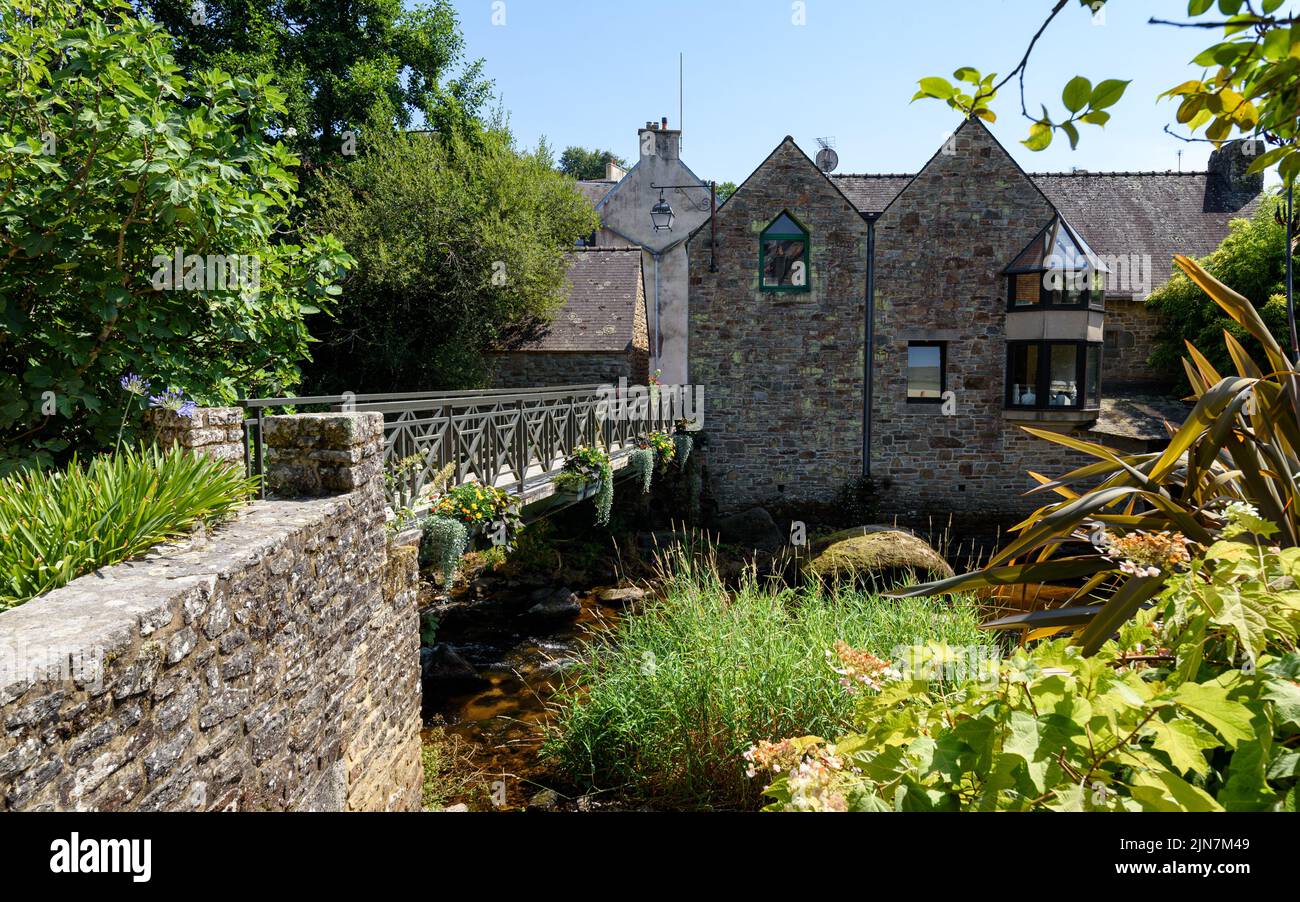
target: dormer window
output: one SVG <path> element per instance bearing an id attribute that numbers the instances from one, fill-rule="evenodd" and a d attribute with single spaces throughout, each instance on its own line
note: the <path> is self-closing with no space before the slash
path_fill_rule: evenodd
<path id="1" fill-rule="evenodd" d="M 787 212 L 783 212 L 760 235 L 760 284 L 763 291 L 805 292 L 810 290 L 809 273 L 809 233 Z"/>
<path id="2" fill-rule="evenodd" d="M 1058 214 L 1021 253 L 1004 272 L 1008 282 L 1008 311 L 1045 308 L 1068 309 L 1102 309 L 1104 305 L 1105 283 L 1108 268 L 1064 219 Z"/>

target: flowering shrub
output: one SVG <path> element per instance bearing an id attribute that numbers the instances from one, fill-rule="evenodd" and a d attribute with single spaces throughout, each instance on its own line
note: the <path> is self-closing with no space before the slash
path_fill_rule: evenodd
<path id="1" fill-rule="evenodd" d="M 647 435 L 643 445 L 653 451 L 656 463 L 660 468 L 664 467 L 676 457 L 676 446 L 671 436 L 661 431 L 653 431 Z"/>
<path id="2" fill-rule="evenodd" d="M 493 543 L 507 548 L 512 547 L 522 525 L 519 498 L 502 489 L 472 481 L 452 488 L 438 500 L 433 510 L 434 515 L 449 517 L 462 523 L 470 531 L 492 536 Z"/>
<path id="3" fill-rule="evenodd" d="M 1175 571 L 1184 567 L 1190 562 L 1189 543 L 1185 536 L 1164 531 L 1155 534 L 1136 532 L 1118 538 L 1103 532 L 1102 541 L 1108 559 L 1119 562 L 1121 571 L 1134 576 L 1155 578 Z"/>
<path id="4" fill-rule="evenodd" d="M 1168 534 L 1124 546 L 1142 569 L 1183 567 L 1171 575 L 1152 608 L 1139 612 L 1091 657 L 1065 639 L 1041 643 L 1002 662 L 990 672 L 939 686 L 905 669 L 891 672 L 872 656 L 839 646 L 831 659 L 859 691 L 855 731 L 831 743 L 811 735 L 788 743 L 760 744 L 744 757 L 750 770 L 768 772 L 770 808 L 785 810 L 1297 810 L 1300 806 L 1300 758 L 1294 750 L 1300 739 L 1300 582 L 1300 550 L 1266 544 L 1277 528 L 1244 505 L 1224 511 L 1228 524 L 1201 558 L 1184 560 L 1182 544 Z"/>

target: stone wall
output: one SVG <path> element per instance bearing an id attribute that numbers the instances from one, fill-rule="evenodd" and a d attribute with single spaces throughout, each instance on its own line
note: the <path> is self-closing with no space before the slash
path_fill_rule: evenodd
<path id="1" fill-rule="evenodd" d="M 410 810 L 420 807 L 418 637 L 413 550 L 387 546 L 379 469 L 381 414 L 271 418 L 268 435 L 293 436 L 268 456 L 269 482 L 293 493 L 346 492 L 308 500 L 284 499 L 254 503 L 212 533 L 156 550 L 143 558 L 112 566 L 0 615 L 0 810 Z"/>
<path id="2" fill-rule="evenodd" d="M 709 272 L 710 232 L 703 227 L 690 239 L 690 373 L 692 382 L 703 386 L 711 489 L 723 512 L 757 503 L 824 499 L 861 472 L 866 253 L 866 224 L 850 203 L 788 136 L 717 213 L 717 273 Z M 759 285 L 759 235 L 785 210 L 808 230 L 810 239 L 809 291 L 800 293 L 763 292 Z"/>
<path id="3" fill-rule="evenodd" d="M 167 448 L 173 445 L 198 451 L 206 455 L 233 462 L 242 462 L 244 458 L 244 436 L 242 426 L 244 411 L 240 408 L 198 408 L 191 417 L 185 417 L 174 411 L 154 408 L 146 411 L 144 417 L 147 436 L 160 447 Z"/>
<path id="4" fill-rule="evenodd" d="M 1069 462 L 1048 442 L 1031 438 L 1004 416 L 1006 332 L 1005 268 L 1054 216 L 1049 202 L 981 123 L 969 120 L 893 202 L 876 223 L 875 272 L 876 339 L 873 395 L 872 474 L 885 486 L 884 511 L 906 515 L 975 511 L 997 514 L 1031 510 L 1049 499 L 1018 497 L 1033 484 L 1028 468 L 1053 476 Z M 914 341 L 946 342 L 946 389 L 955 393 L 955 413 L 946 415 L 940 405 L 907 402 L 907 343 Z"/>
<path id="5" fill-rule="evenodd" d="M 634 348 L 626 353 L 596 352 L 498 352 L 485 355 L 491 374 L 491 383 L 494 388 L 527 388 L 587 384 L 618 384 L 619 378 L 625 378 L 632 384 L 646 384 L 648 373 L 648 354 L 646 348 Z"/>
<path id="6" fill-rule="evenodd" d="M 1141 298 L 1108 296 L 1106 300 L 1105 329 L 1102 375 L 1103 391 L 1112 386 L 1150 385 L 1154 387 L 1163 387 L 1172 381 L 1169 375 L 1152 369 L 1147 362 L 1154 350 L 1161 323 L 1155 311 L 1148 308 Z"/>

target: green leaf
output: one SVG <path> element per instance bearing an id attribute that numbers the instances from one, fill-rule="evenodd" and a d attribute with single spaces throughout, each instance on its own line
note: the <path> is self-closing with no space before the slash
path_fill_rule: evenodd
<path id="1" fill-rule="evenodd" d="M 1029 137 L 1021 142 L 1029 149 L 1035 151 L 1040 151 L 1045 149 L 1050 145 L 1052 138 L 1052 130 L 1050 126 L 1038 121 L 1031 126 Z"/>
<path id="2" fill-rule="evenodd" d="M 1101 110 L 1111 106 L 1121 99 L 1130 81 L 1126 80 L 1108 79 L 1099 83 L 1093 90 L 1091 97 L 1090 106 L 1092 110 Z"/>
<path id="3" fill-rule="evenodd" d="M 1152 773 L 1141 771 L 1134 776 L 1131 791 L 1133 798 L 1141 803 L 1147 810 L 1200 812 L 1223 811 L 1222 807 L 1205 791 L 1188 783 L 1176 775 L 1164 771 Z"/>
<path id="4" fill-rule="evenodd" d="M 918 84 L 920 89 L 917 96 L 924 97 L 931 97 L 946 100 L 954 96 L 956 89 L 945 79 L 938 77 L 927 77 L 919 80 Z"/>
<path id="5" fill-rule="evenodd" d="M 1065 86 L 1062 93 L 1062 100 L 1067 109 L 1072 113 L 1076 113 L 1083 109 L 1087 106 L 1092 95 L 1092 85 L 1090 80 L 1081 76 L 1075 76 Z"/>
<path id="6" fill-rule="evenodd" d="M 1209 772 L 1209 766 L 1203 751 L 1219 747 L 1220 743 L 1202 727 L 1189 720 L 1177 719 L 1167 722 L 1157 718 L 1150 721 L 1154 734 L 1154 747 L 1168 755 L 1173 766 L 1181 773 L 1192 771 L 1203 775 Z"/>
<path id="7" fill-rule="evenodd" d="M 1235 748 L 1238 743 L 1249 739 L 1254 735 L 1251 712 L 1244 704 L 1228 699 L 1228 689 L 1211 684 L 1185 683 L 1178 687 L 1173 696 L 1173 701 L 1210 725 L 1229 746 Z"/>

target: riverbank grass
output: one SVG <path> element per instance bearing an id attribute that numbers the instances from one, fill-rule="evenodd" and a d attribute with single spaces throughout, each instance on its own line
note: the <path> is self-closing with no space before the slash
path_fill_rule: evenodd
<path id="1" fill-rule="evenodd" d="M 891 599 L 852 590 L 815 587 L 793 590 L 779 584 L 762 585 L 751 576 L 736 590 L 725 586 L 707 557 L 678 551 L 664 563 L 664 595 L 625 620 L 615 633 L 594 642 L 559 694 L 543 753 L 585 791 L 610 792 L 631 803 L 666 808 L 754 809 L 760 806 L 760 784 L 746 776 L 743 753 L 754 742 L 803 735 L 836 736 L 851 720 L 855 702 L 826 656 L 838 641 L 888 658 L 899 648 L 931 641 L 992 652 L 992 638 L 978 630 L 978 607 L 973 598 Z"/>

